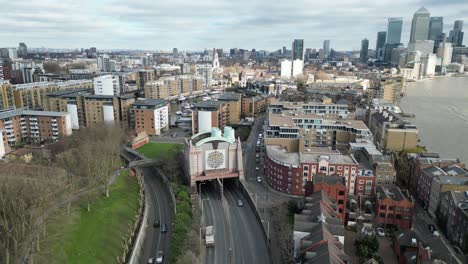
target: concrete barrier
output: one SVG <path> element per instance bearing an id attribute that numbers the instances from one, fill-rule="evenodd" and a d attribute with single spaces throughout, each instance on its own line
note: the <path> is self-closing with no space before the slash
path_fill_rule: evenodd
<path id="1" fill-rule="evenodd" d="M 251 207 L 255 209 L 255 215 L 257 219 L 257 220 L 262 227 L 263 232 L 263 237 L 267 244 L 269 250 L 271 253 L 271 247 L 270 242 L 268 239 L 267 233 L 268 231 L 262 221 L 262 219 L 259 211 L 254 201 L 255 201 L 253 196 L 249 191 L 245 185 L 245 183 L 243 180 L 239 180 L 240 186 L 239 186 L 242 191 L 246 197 L 248 197 L 247 201 L 250 205 Z M 275 259 L 271 258 L 272 262 L 272 263 L 276 264 Z"/>
<path id="2" fill-rule="evenodd" d="M 143 213 L 143 217 L 141 221 L 136 239 L 133 245 L 132 252 L 129 259 L 127 263 L 132 264 L 138 264 L 142 253 L 142 246 L 143 246 L 146 234 L 145 230 L 148 226 L 148 208 L 149 202 L 147 197 L 145 194 L 145 200 Z M 145 188 L 146 190 L 146 186 L 145 184 Z"/>

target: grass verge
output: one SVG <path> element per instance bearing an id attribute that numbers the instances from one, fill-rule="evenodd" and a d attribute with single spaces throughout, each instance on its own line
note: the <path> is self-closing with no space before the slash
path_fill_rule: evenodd
<path id="1" fill-rule="evenodd" d="M 137 151 L 145 155 L 147 158 L 154 159 L 162 157 L 175 158 L 175 157 L 177 153 L 178 152 L 182 150 L 183 146 L 182 144 L 172 143 L 167 143 L 151 142 L 142 146 L 135 151 Z M 167 156 L 165 155 L 169 155 L 169 157 Z"/>
<path id="2" fill-rule="evenodd" d="M 123 239 L 129 228 L 129 225 L 133 224 L 138 206 L 139 190 L 137 178 L 128 176 L 128 171 L 122 171 L 121 174 L 110 188 L 110 197 L 105 197 L 98 194 L 91 207 L 91 212 L 87 212 L 86 207 L 86 198 L 84 198 L 73 205 L 71 213 L 68 216 L 64 211 L 50 218 L 48 225 L 48 234 L 47 239 L 40 245 L 43 249 L 36 258 L 35 262 L 42 263 L 117 263 L 117 257 L 121 255 L 123 251 Z"/>
<path id="3" fill-rule="evenodd" d="M 187 238 L 192 228 L 192 223 L 191 202 L 190 198 L 189 189 L 185 186 L 177 186 L 175 190 L 176 202 L 177 206 L 177 210 L 174 221 L 175 224 L 171 244 L 171 250 L 170 254 L 169 263 L 176 263 L 178 259 L 182 256 L 184 247 L 186 243 Z"/>

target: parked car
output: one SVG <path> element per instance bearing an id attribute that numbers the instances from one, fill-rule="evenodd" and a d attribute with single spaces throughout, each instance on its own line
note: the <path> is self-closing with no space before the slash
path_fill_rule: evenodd
<path id="1" fill-rule="evenodd" d="M 156 263 L 161 264 L 159 263 L 163 263 L 164 255 L 163 251 L 159 251 L 156 258 Z"/>
<path id="2" fill-rule="evenodd" d="M 160 221 L 159 220 L 155 220 L 153 224 L 154 228 L 159 228 L 160 226 Z"/>
<path id="3" fill-rule="evenodd" d="M 257 180 L 260 184 L 262 181 L 261 177 L 257 177 Z"/>
<path id="4" fill-rule="evenodd" d="M 166 224 L 162 224 L 161 227 L 161 233 L 166 233 L 167 232 L 167 228 Z"/>
<path id="5" fill-rule="evenodd" d="M 381 237 L 385 237 L 385 232 L 383 228 L 380 227 L 376 229 L 377 233 L 377 235 Z"/>
<path id="6" fill-rule="evenodd" d="M 256 168 L 257 172 L 259 169 L 258 165 Z"/>
<path id="7" fill-rule="evenodd" d="M 149 264 L 154 264 L 154 258 L 152 257 L 150 257 L 147 262 Z"/>
<path id="8" fill-rule="evenodd" d="M 258 152 L 256 155 L 256 158 L 259 158 L 260 156 L 260 154 Z"/>
<path id="9" fill-rule="evenodd" d="M 243 204 L 242 200 L 238 199 L 240 200 L 237 200 L 237 205 L 240 207 L 244 206 L 243 205 Z"/>

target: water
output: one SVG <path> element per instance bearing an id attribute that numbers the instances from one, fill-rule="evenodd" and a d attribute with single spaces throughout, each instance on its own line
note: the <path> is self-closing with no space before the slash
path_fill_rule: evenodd
<path id="1" fill-rule="evenodd" d="M 421 144 L 425 146 L 431 152 L 438 152 L 441 157 L 450 158 L 459 158 L 463 163 L 468 163 L 468 77 L 445 77 L 413 83 L 409 83 L 406 96 L 402 99 L 401 106 L 402 110 L 406 113 L 412 113 L 416 115 L 413 121 L 419 129 Z"/>

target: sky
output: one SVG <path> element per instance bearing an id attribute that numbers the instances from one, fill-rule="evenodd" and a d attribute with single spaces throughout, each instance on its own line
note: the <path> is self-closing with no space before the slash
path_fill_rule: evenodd
<path id="1" fill-rule="evenodd" d="M 19 42 L 24 42 L 30 47 L 67 48 L 129 49 L 170 50 L 176 46 L 179 50 L 202 50 L 206 48 L 239 48 L 275 51 L 285 45 L 290 50 L 293 39 L 304 39 L 305 48 L 321 48 L 324 39 L 330 39 L 332 48 L 339 50 L 359 50 L 361 39 L 366 38 L 370 40 L 369 48 L 375 48 L 377 32 L 386 30 L 387 17 L 404 17 L 402 41 L 408 43 L 412 15 L 419 7 L 424 6 L 430 11 L 432 16 L 444 16 L 444 30 L 447 34 L 453 26 L 454 20 L 464 20 L 468 25 L 468 0 L 308 0 L 141 0 L 28 0 L 0 0 L 1 13 L 0 20 L 0 47 L 17 47 Z M 468 44 L 468 34 L 465 34 L 464 45 Z"/>

